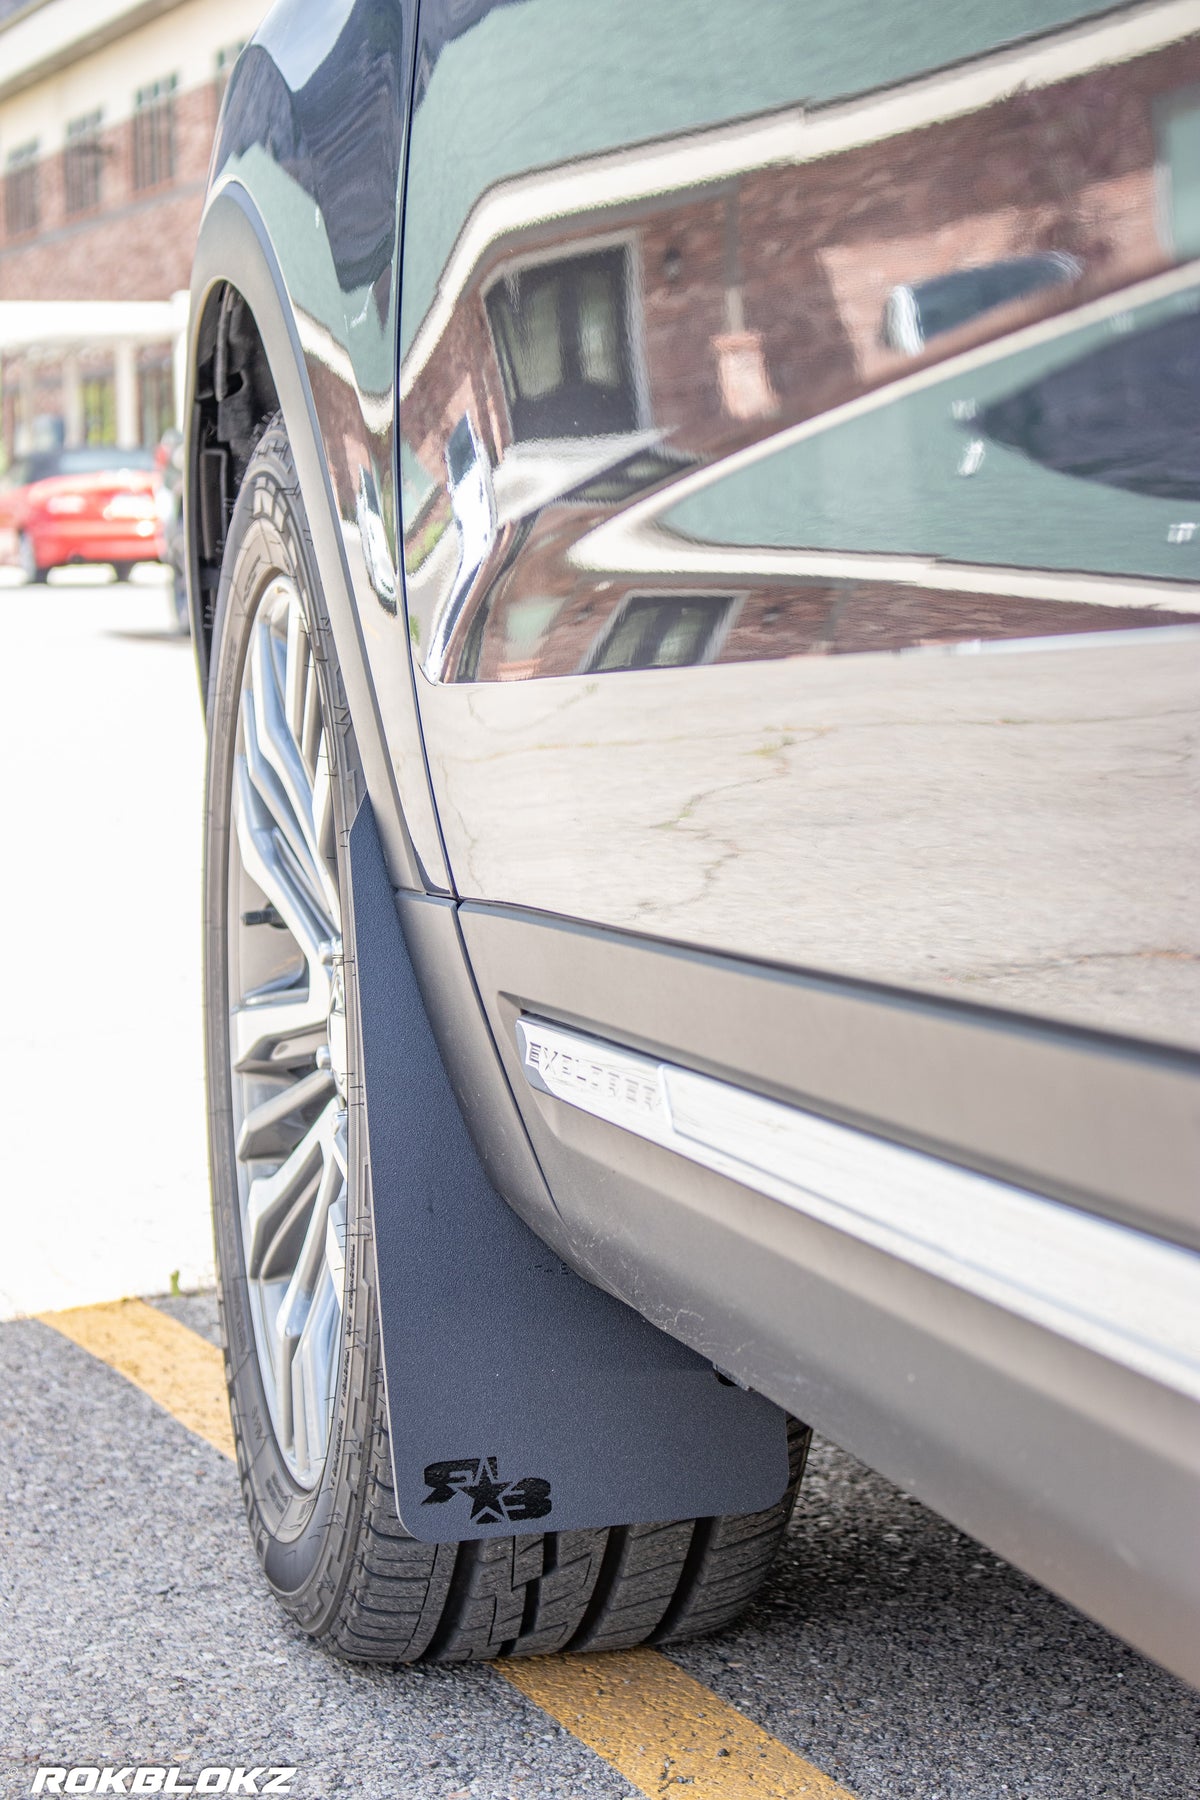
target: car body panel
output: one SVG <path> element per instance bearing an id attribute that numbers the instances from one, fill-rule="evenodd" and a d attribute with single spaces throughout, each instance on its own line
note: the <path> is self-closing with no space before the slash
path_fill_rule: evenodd
<path id="1" fill-rule="evenodd" d="M 413 120 L 402 326 L 400 429 L 429 489 L 411 526 L 408 592 L 426 747 L 457 893 L 1200 1049 L 1199 836 L 1191 775 L 1200 696 L 1200 480 L 1187 423 L 1200 394 L 1200 271 L 1183 193 L 1171 211 L 1171 118 L 1200 78 L 1200 36 L 1190 7 L 1144 6 L 1052 27 L 1046 8 L 942 9 L 935 33 L 906 9 L 887 41 L 852 9 L 743 4 L 732 73 L 724 34 L 686 6 L 622 11 L 610 84 L 588 63 L 585 104 L 563 8 L 500 8 L 440 52 Z M 444 444 L 464 417 L 489 455 L 497 518 L 486 564 L 444 501 Z M 971 277 L 973 299 L 908 348 L 887 340 L 891 294 Z M 516 88 L 496 78 L 483 108 L 467 106 L 488 65 L 522 65 L 557 102 L 526 117 Z M 423 523 L 443 513 L 448 527 L 432 549 Z"/>
<path id="2" fill-rule="evenodd" d="M 325 445 L 296 324 L 271 238 L 254 198 L 241 181 L 228 181 L 210 200 L 200 230 L 193 266 L 192 318 L 187 409 L 190 425 L 184 500 L 189 607 L 203 696 L 207 704 L 209 608 L 213 598 L 201 585 L 198 565 L 199 503 L 196 473 L 202 373 L 213 357 L 209 336 L 220 295 L 231 272 L 236 269 L 238 290 L 250 307 L 268 359 L 276 395 L 302 481 L 314 551 L 336 641 L 342 681 L 355 717 L 358 749 L 389 867 L 399 885 L 421 887 L 421 869 L 396 795 L 359 629 L 359 611 L 343 533 L 327 468 Z"/>
<path id="3" fill-rule="evenodd" d="M 396 632 L 399 584 L 394 443 L 397 227 L 402 189 L 413 40 L 411 9 L 387 0 L 347 0 L 318 12 L 287 0 L 271 12 L 235 67 L 224 101 L 210 168 L 209 198 L 200 230 L 196 271 L 212 271 L 211 279 L 193 281 L 192 340 L 197 343 L 222 274 L 236 265 L 221 240 L 228 228 L 253 255 L 222 196 L 251 218 L 264 248 L 254 259 L 277 291 L 278 321 L 287 327 L 265 344 L 282 402 L 294 338 L 305 392 L 304 409 L 316 430 L 323 470 L 320 490 L 332 505 L 345 603 L 335 611 L 335 628 L 344 667 L 360 671 L 357 692 L 364 723 L 367 776 L 394 879 L 420 889 L 447 891 L 440 836 L 430 800 L 403 630 Z M 360 156 L 364 139 L 372 145 L 369 163 Z"/>
<path id="4" fill-rule="evenodd" d="M 610 947 L 564 924 L 548 935 L 513 915 L 467 906 L 461 911 L 472 962 L 561 1221 L 544 1230 L 572 1261 L 662 1327 L 784 1407 L 1192 1682 L 1200 1680 L 1195 1628 L 1200 1592 L 1194 1547 L 1200 1525 L 1200 1412 L 1194 1400 L 996 1304 L 715 1172 L 531 1088 L 521 1077 L 511 1023 L 525 1007 L 558 1017 L 584 995 L 601 1019 L 619 1014 L 622 1044 L 628 1029 Z M 634 1023 L 643 1027 L 665 1011 L 650 947 L 627 945 L 646 997 Z M 677 971 L 676 984 L 698 986 L 695 966 Z M 537 932 L 537 953 L 511 940 Z"/>
<path id="5" fill-rule="evenodd" d="M 1061 1032 L 1052 1040 L 1007 1017 L 799 976 L 510 909 L 465 904 L 458 911 L 480 993 L 554 1204 L 554 1213 L 524 1214 L 568 1262 L 730 1372 L 806 1421 L 1193 1683 L 1200 1683 L 1196 1622 L 1200 1614 L 1200 1407 L 1188 1396 L 857 1237 L 541 1091 L 523 1076 L 516 1027 L 520 1018 L 548 1019 L 651 1056 L 674 1052 L 689 1068 L 863 1129 L 867 1142 L 909 1142 L 929 1154 L 931 1177 L 946 1166 L 985 1170 L 1023 1185 L 1090 1137 L 1098 1186 L 1110 1151 L 1125 1161 L 1139 1208 L 1138 1158 L 1153 1158 L 1166 1088 L 1131 1091 L 1091 1034 Z M 1179 1119 L 1195 1096 L 1182 1058 L 1166 1135 L 1182 1150 L 1181 1195 L 1192 1198 Z M 1196 1320 L 1185 1313 L 1172 1323 L 1192 1344 L 1191 1383 L 1200 1375 Z M 1140 1126 L 1123 1130 L 1124 1105 L 1132 1099 Z M 1046 1249 L 1033 1239 L 1015 1247 L 1036 1260 Z M 1166 1300 L 1151 1291 L 1138 1296 L 1151 1311 Z"/>
<path id="6" fill-rule="evenodd" d="M 293 443 L 365 776 L 424 1002 L 464 1115 L 501 1194 L 571 1267 L 848 1447 L 1180 1673 L 1199 1681 L 1200 1594 L 1185 1562 L 1199 1516 L 1200 1411 L 1146 1375 L 529 1084 L 517 1027 L 532 1016 L 920 1154 L 934 1182 L 949 1168 L 1006 1181 L 1091 1230 L 1103 1219 L 1186 1257 L 1200 1245 L 1196 749 L 1200 681 L 1200 499 L 1192 405 L 1200 389 L 1200 23 L 1193 0 L 944 6 L 856 4 L 613 0 L 599 34 L 564 0 L 364 1 L 323 9 L 283 0 L 235 72 L 223 115 L 194 281 L 193 404 L 202 389 L 226 283 L 249 304 Z M 207 615 L 192 555 L 193 609 L 201 645 Z"/>
<path id="7" fill-rule="evenodd" d="M 1196 1595 L 1161 1609 L 1193 1525 L 1200 1419 L 1178 1395 L 1160 1449 L 1148 1456 L 1126 1370 L 1097 1356 L 1074 1379 L 1013 1320 L 892 1263 L 873 1303 L 855 1288 L 862 1255 L 605 1120 L 578 1116 L 521 1080 L 518 1023 L 539 1016 L 860 1128 L 949 1161 L 1194 1248 L 1200 1245 L 1197 730 L 1200 725 L 1200 472 L 1191 420 L 1200 391 L 1200 254 L 1187 135 L 1199 121 L 1200 19 L 1189 5 L 892 9 L 886 34 L 875 10 L 746 0 L 719 18 L 694 3 L 621 8 L 584 52 L 569 8 L 552 0 L 468 10 L 424 0 L 407 188 L 399 370 L 407 605 L 429 774 L 476 981 L 556 1206 L 540 1227 L 578 1267 L 860 1453 L 1193 1678 Z M 1108 1454 L 1173 1494 L 1171 1530 L 1150 1545 L 1139 1480 L 1099 1502 L 1092 1485 Z M 456 434 L 489 501 L 467 515 L 448 476 Z M 1121 1599 L 1099 1565 L 1114 1541 L 1140 1570 Z M 1092 1477 L 1058 1452 L 1097 1433 Z"/>

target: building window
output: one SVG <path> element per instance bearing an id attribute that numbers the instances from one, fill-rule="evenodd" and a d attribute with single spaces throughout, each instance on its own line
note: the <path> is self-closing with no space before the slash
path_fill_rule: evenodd
<path id="1" fill-rule="evenodd" d="M 1200 88 L 1191 87 L 1160 98 L 1155 107 L 1157 166 L 1162 235 L 1169 252 L 1179 261 L 1200 255 Z"/>
<path id="2" fill-rule="evenodd" d="M 724 638 L 724 631 L 734 604 L 734 595 L 673 595 L 631 596 L 621 607 L 585 661 L 585 671 L 611 671 L 689 666 L 713 660 Z"/>
<path id="3" fill-rule="evenodd" d="M 100 139 L 101 112 L 97 110 L 67 123 L 64 159 L 64 180 L 65 210 L 70 216 L 95 210 L 100 205 L 103 149 Z"/>
<path id="4" fill-rule="evenodd" d="M 38 144 L 34 141 L 15 149 L 8 154 L 5 172 L 5 223 L 7 236 L 14 237 L 36 231 L 40 222 Z"/>
<path id="5" fill-rule="evenodd" d="M 246 40 L 239 40 L 217 49 L 215 62 L 216 68 L 216 91 L 218 107 L 223 98 L 233 67 L 245 46 Z"/>
<path id="6" fill-rule="evenodd" d="M 519 440 L 591 436 L 632 431 L 637 425 L 637 400 L 629 341 L 627 255 L 619 248 L 530 266 L 501 279 L 487 295 L 486 306 L 496 346 L 514 437 Z"/>
<path id="7" fill-rule="evenodd" d="M 83 440 L 85 444 L 113 445 L 116 441 L 115 385 L 113 376 L 105 371 L 84 376 L 81 385 L 83 425 Z"/>
<path id="8" fill-rule="evenodd" d="M 148 189 L 173 180 L 175 172 L 175 95 L 178 78 L 173 75 L 137 90 L 133 120 L 133 187 L 138 190 Z"/>
<path id="9" fill-rule="evenodd" d="M 158 445 L 167 429 L 175 425 L 174 381 L 171 357 L 168 353 L 160 356 L 147 355 L 142 361 L 139 370 L 139 393 L 141 428 L 141 442 L 148 446 Z"/>

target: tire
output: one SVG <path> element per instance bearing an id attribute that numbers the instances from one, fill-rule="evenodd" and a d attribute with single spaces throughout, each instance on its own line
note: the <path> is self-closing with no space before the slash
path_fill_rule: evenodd
<path id="1" fill-rule="evenodd" d="M 29 534 L 23 531 L 19 534 L 18 545 L 18 556 L 21 569 L 26 581 L 33 584 L 46 584 L 50 568 L 39 566 L 36 559 L 36 552 L 33 540 Z"/>
<path id="2" fill-rule="evenodd" d="M 118 582 L 128 582 L 131 578 L 134 566 L 132 562 L 124 561 L 111 564 Z"/>
<path id="3" fill-rule="evenodd" d="M 259 440 L 233 512 L 218 597 L 210 692 L 205 885 L 206 1036 L 212 1189 L 226 1370 L 241 1486 L 252 1537 L 269 1584 L 288 1613 L 310 1635 L 344 1656 L 373 1662 L 459 1662 L 563 1650 L 605 1650 L 672 1641 L 729 1624 L 757 1593 L 784 1532 L 807 1449 L 807 1429 L 791 1428 L 791 1484 L 781 1502 L 760 1514 L 432 1545 L 409 1539 L 397 1517 L 393 1497 L 372 1233 L 365 1175 L 365 1106 L 360 1082 L 353 929 L 345 907 L 345 845 L 363 786 L 290 448 L 278 417 Z M 326 863 L 307 878 L 344 925 L 342 944 L 317 967 L 283 917 L 297 919 L 296 898 L 261 852 L 262 793 L 279 797 L 262 746 L 277 757 L 280 708 L 300 725 L 292 741 L 314 778 L 308 837 Z M 322 1378 L 314 1355 L 299 1348 L 338 1278 L 337 1242 L 342 1242 L 340 1304 L 324 1343 L 332 1365 Z M 310 1211 L 288 1197 L 304 1184 L 289 1182 L 320 1134 L 336 1148 L 320 1167 Z M 293 1293 L 301 1273 L 314 1287 L 309 1304 L 271 1316 L 304 1323 L 299 1333 L 264 1328 L 276 1284 Z M 268 1009 L 243 1004 L 259 979 L 275 981 Z M 285 1002 L 279 985 L 298 958 L 306 973 Z M 313 1396 L 325 1396 L 325 1436 L 312 1424 L 322 1416 Z M 285 1367 L 278 1346 L 296 1339 Z M 230 1030 L 243 1048 L 235 1068 Z"/>
<path id="4" fill-rule="evenodd" d="M 178 569 L 171 565 L 172 580 L 170 599 L 170 618 L 173 629 L 180 636 L 190 636 L 190 618 L 185 578 Z"/>

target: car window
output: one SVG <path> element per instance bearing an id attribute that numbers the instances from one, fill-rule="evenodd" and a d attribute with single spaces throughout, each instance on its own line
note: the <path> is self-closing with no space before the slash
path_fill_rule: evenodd
<path id="1" fill-rule="evenodd" d="M 78 449 L 59 452 L 45 459 L 48 466 L 32 478 L 37 479 L 52 475 L 65 476 L 90 474 L 121 470 L 151 470 L 156 466 L 152 452 L 141 450 L 120 450 L 111 446 L 86 446 Z"/>
<path id="2" fill-rule="evenodd" d="M 461 482 L 476 460 L 476 449 L 468 418 L 464 416 L 451 434 L 446 453 L 448 470 L 452 486 Z"/>

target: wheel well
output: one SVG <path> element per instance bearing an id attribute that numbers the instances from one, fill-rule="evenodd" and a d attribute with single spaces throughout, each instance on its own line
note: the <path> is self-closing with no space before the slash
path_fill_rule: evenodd
<path id="1" fill-rule="evenodd" d="M 222 557 L 230 517 L 249 460 L 264 427 L 278 409 L 278 396 L 261 335 L 248 303 L 231 284 L 221 283 L 209 297 L 197 336 L 190 469 L 190 552 L 196 584 L 196 620 L 202 636 L 200 651 L 205 681 Z"/>

